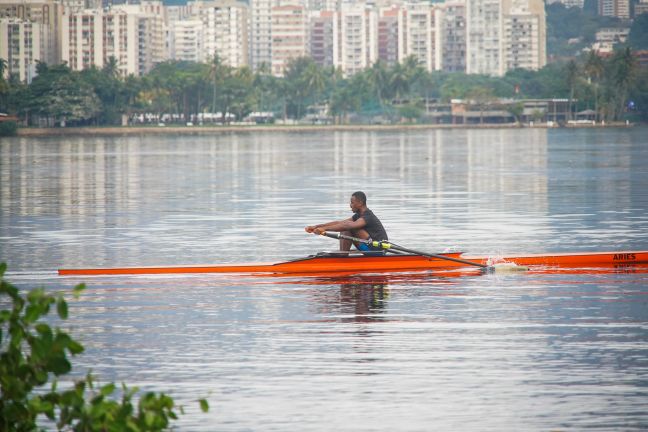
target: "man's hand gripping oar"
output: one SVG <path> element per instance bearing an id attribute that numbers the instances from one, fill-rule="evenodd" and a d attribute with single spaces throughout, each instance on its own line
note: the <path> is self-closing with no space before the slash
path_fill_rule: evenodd
<path id="1" fill-rule="evenodd" d="M 525 271 L 529 269 L 524 266 L 518 266 L 513 263 L 504 263 L 489 265 L 467 260 L 441 255 L 424 252 L 404 247 L 388 241 L 379 241 L 362 239 L 350 236 L 337 232 L 329 232 L 318 229 L 314 229 L 313 233 L 335 239 L 346 239 L 356 243 L 362 243 L 388 251 L 397 251 L 433 258 L 451 261 L 468 265 L 480 267 L 485 272 Z"/>

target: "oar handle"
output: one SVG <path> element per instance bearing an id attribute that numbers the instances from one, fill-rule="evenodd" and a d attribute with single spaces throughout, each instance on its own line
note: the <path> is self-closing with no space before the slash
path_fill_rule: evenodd
<path id="1" fill-rule="evenodd" d="M 487 265 L 471 261 L 451 257 L 444 255 L 440 255 L 414 250 L 385 241 L 368 240 L 350 236 L 337 232 L 332 232 L 322 231 L 318 234 L 335 239 L 346 239 L 353 242 L 362 243 L 387 250 L 392 249 L 398 251 L 434 258 L 456 262 L 468 265 L 477 266 L 486 269 L 490 269 L 491 267 Z"/>

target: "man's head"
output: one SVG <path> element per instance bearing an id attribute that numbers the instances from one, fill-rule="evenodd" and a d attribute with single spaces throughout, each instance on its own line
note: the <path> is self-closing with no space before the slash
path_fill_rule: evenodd
<path id="1" fill-rule="evenodd" d="M 358 192 L 354 192 L 351 196 L 350 203 L 350 207 L 353 212 L 356 212 L 366 206 L 366 201 L 367 199 L 365 193 L 360 191 L 356 191 Z"/>

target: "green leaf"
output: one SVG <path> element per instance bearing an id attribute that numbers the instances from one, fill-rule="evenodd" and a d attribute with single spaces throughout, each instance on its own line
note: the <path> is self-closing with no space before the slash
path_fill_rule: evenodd
<path id="1" fill-rule="evenodd" d="M 1 264 L 0 262 L 0 277 L 3 277 L 5 272 L 6 272 L 7 267 L 6 263 L 2 262 Z"/>
<path id="2" fill-rule="evenodd" d="M 84 351 L 84 347 L 81 344 L 74 340 L 70 340 L 67 346 L 70 353 L 74 354 L 74 355 L 82 353 Z"/>
<path id="3" fill-rule="evenodd" d="M 209 411 L 209 405 L 207 400 L 205 399 L 200 399 L 199 402 L 201 410 L 206 413 L 207 412 Z"/>
<path id="4" fill-rule="evenodd" d="M 58 314 L 61 319 L 67 319 L 68 317 L 68 307 L 67 303 L 64 299 L 64 298 L 60 296 L 57 300 L 57 312 Z"/>
<path id="5" fill-rule="evenodd" d="M 57 375 L 62 375 L 67 373 L 71 370 L 71 366 L 69 362 L 66 358 L 61 356 L 62 357 L 56 357 L 52 359 L 48 362 L 48 366 L 53 373 Z"/>
<path id="6" fill-rule="evenodd" d="M 86 285 L 82 283 L 75 286 L 73 290 L 74 296 L 78 298 L 79 295 L 86 289 Z"/>
<path id="7" fill-rule="evenodd" d="M 25 315 L 25 321 L 28 323 L 32 323 L 37 321 L 40 317 L 42 308 L 37 305 L 31 304 L 26 308 Z"/>
<path id="8" fill-rule="evenodd" d="M 109 383 L 101 388 L 100 393 L 104 396 L 108 396 L 113 393 L 116 387 L 114 383 Z"/>

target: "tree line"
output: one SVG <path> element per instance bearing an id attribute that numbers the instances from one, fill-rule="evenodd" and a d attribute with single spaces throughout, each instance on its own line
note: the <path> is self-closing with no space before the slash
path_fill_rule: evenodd
<path id="1" fill-rule="evenodd" d="M 289 63 L 283 77 L 273 76 L 265 66 L 254 72 L 249 67 L 233 68 L 216 58 L 208 63 L 169 61 L 158 64 L 145 76 L 120 77 L 116 60 L 112 57 L 101 70 L 95 67 L 81 71 L 73 71 L 65 64 L 57 65 L 37 64 L 37 75 L 30 84 L 22 83 L 14 77 L 0 78 L 0 111 L 17 116 L 26 125 L 52 126 L 64 121 L 67 126 L 96 125 L 120 125 L 124 116 L 133 119 L 147 115 L 157 118 L 165 114 L 179 122 L 191 121 L 203 113 L 230 113 L 219 117 L 220 122 L 240 121 L 252 112 L 271 112 L 278 118 L 300 120 L 313 106 L 324 107 L 326 114 L 339 123 L 353 121 L 370 121 L 378 116 L 387 121 L 400 121 L 406 119 L 425 121 L 425 105 L 431 102 L 447 103 L 452 99 L 464 99 L 476 106 L 493 104 L 502 99 L 511 100 L 509 110 L 515 116 L 515 100 L 540 98 L 568 98 L 575 112 L 586 109 L 595 111 L 597 120 L 616 121 L 627 118 L 648 120 L 648 69 L 640 67 L 630 48 L 626 47 L 618 50 L 608 57 L 601 57 L 592 52 L 570 61 L 552 63 L 537 71 L 519 69 L 510 71 L 503 77 L 434 71 L 430 74 L 413 56 L 391 66 L 380 60 L 363 71 L 347 78 L 338 69 L 320 66 L 308 57 L 295 58 Z M 0 59 L 0 77 L 4 76 L 6 61 Z"/>

